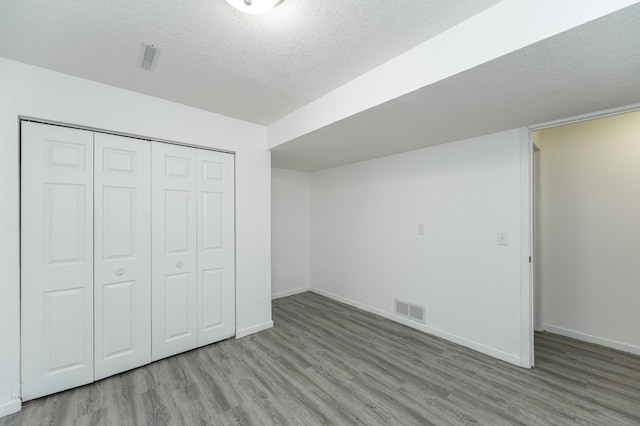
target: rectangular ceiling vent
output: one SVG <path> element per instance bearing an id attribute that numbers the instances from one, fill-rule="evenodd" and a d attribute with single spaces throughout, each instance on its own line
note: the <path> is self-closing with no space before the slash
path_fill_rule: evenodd
<path id="1" fill-rule="evenodd" d="M 138 66 L 146 71 L 154 71 L 157 64 L 159 53 L 159 49 L 151 45 L 147 45 L 143 43 L 139 61 Z"/>
<path id="2" fill-rule="evenodd" d="M 417 305 L 407 302 L 395 299 L 395 314 L 402 316 L 407 318 L 424 324 L 426 322 L 425 313 L 425 307 Z"/>

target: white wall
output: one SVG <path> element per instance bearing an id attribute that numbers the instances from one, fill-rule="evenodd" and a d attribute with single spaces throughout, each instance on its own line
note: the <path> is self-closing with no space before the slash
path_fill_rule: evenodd
<path id="1" fill-rule="evenodd" d="M 270 245 L 270 154 L 266 149 L 266 129 L 260 126 L 140 94 L 34 67 L 0 58 L 0 198 L 3 204 L 0 210 L 0 270 L 4 271 L 0 285 L 0 416 L 15 408 L 20 391 L 19 288 L 19 129 L 18 115 L 22 115 L 164 139 L 236 151 L 236 183 L 237 335 L 244 335 L 271 326 Z"/>
<path id="2" fill-rule="evenodd" d="M 534 133 L 534 141 L 542 149 L 542 244 L 542 286 L 544 329 L 640 354 L 640 176 L 640 111 L 612 117 L 543 130 Z"/>
<path id="3" fill-rule="evenodd" d="M 295 171 L 276 168 L 272 168 L 272 298 L 279 298 L 307 290 L 309 286 L 310 210 L 310 177 L 309 173 Z"/>
<path id="4" fill-rule="evenodd" d="M 518 365 L 521 361 L 521 304 L 521 260 L 530 254 L 521 250 L 521 143 L 523 131 L 512 131 L 461 141 L 312 173 L 311 178 L 311 281 L 315 291 L 416 327 Z M 419 326 L 393 314 L 394 297 L 427 307 L 426 326 Z M 497 246 L 497 232 L 508 232 L 509 246 Z M 424 223 L 425 235 L 417 235 L 417 223 Z"/>

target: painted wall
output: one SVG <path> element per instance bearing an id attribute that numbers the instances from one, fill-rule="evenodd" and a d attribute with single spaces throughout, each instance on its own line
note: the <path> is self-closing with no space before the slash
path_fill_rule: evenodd
<path id="1" fill-rule="evenodd" d="M 28 116 L 211 147 L 236 151 L 236 185 L 237 335 L 247 334 L 271 326 L 270 191 L 270 154 L 266 149 L 266 131 L 264 127 L 136 93 L 7 60 L 0 58 L 0 198 L 3 204 L 0 210 L 0 270 L 4 271 L 0 284 L 0 405 L 0 412 L 13 408 L 20 393 L 19 285 L 19 115 Z"/>
<path id="2" fill-rule="evenodd" d="M 617 116 L 538 131 L 534 133 L 534 141 L 542 150 L 541 168 L 542 218 L 542 288 L 544 329 L 640 354 L 640 237 L 640 111 Z"/>
<path id="3" fill-rule="evenodd" d="M 487 136 L 452 143 L 312 173 L 311 178 L 311 281 L 315 291 L 399 321 L 518 365 L 521 361 L 521 259 L 530 255 L 521 249 L 521 229 L 521 148 L 522 130 L 513 130 Z M 426 306 L 426 325 L 410 322 L 393 314 L 395 298 Z M 497 232 L 508 232 L 508 246 L 497 245 Z M 418 223 L 424 224 L 424 236 L 417 233 Z"/>
<path id="4" fill-rule="evenodd" d="M 272 168 L 272 294 L 273 298 L 282 297 L 309 289 L 310 207 L 310 177 L 309 173 L 295 171 L 276 168 Z"/>

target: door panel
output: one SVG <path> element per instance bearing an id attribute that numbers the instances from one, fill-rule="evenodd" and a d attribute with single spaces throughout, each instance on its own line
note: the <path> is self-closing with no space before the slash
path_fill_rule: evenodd
<path id="1" fill-rule="evenodd" d="M 102 212 L 103 230 L 102 235 L 103 261 L 115 261 L 118 259 L 133 259 L 136 255 L 136 241 L 138 224 L 136 222 L 136 202 L 139 195 L 137 188 L 127 187 L 103 186 L 102 189 L 103 195 Z"/>
<path id="2" fill-rule="evenodd" d="M 201 330 L 206 331 L 220 326 L 224 324 L 223 309 L 217 308 L 220 304 L 224 297 L 224 269 L 202 270 L 202 299 L 201 303 L 202 309 L 202 323 Z M 215 307 L 212 309 L 209 307 Z"/>
<path id="3" fill-rule="evenodd" d="M 165 332 L 166 341 L 170 341 L 190 336 L 192 332 L 190 318 L 190 289 L 193 278 L 191 273 L 186 273 L 182 274 L 167 275 L 165 282 L 165 292 L 166 300 L 171 301 L 171 303 L 166 304 L 166 334 Z"/>
<path id="4" fill-rule="evenodd" d="M 44 352 L 46 356 L 46 370 L 51 374 L 57 374 L 62 372 L 84 367 L 84 350 L 86 342 L 83 331 L 86 325 L 84 299 L 84 288 L 44 292 L 44 316 L 45 336 L 51 337 L 45 340 Z"/>
<path id="5" fill-rule="evenodd" d="M 190 246 L 191 241 L 190 228 L 193 226 L 192 221 L 192 216 L 194 212 L 191 206 L 194 195 L 192 190 L 171 190 L 167 189 L 165 192 L 165 203 L 164 207 L 165 215 L 165 224 L 164 228 L 165 240 L 165 254 L 169 255 L 188 254 L 193 251 Z"/>
<path id="6" fill-rule="evenodd" d="M 136 292 L 139 288 L 134 281 L 105 284 L 102 289 L 103 293 L 103 314 L 102 318 L 104 334 L 102 340 L 103 344 L 102 359 L 95 362 L 109 361 L 116 357 L 122 357 L 126 355 L 131 355 L 135 352 L 138 339 L 136 326 L 139 321 L 136 315 L 139 311 L 136 306 Z M 150 362 L 150 357 L 141 361 Z M 121 371 L 125 371 L 130 366 L 125 366 Z M 150 347 L 146 352 L 150 353 Z"/>
<path id="7" fill-rule="evenodd" d="M 151 155 L 150 142 L 118 136 L 96 133 L 95 138 L 95 311 L 95 376 L 96 380 L 149 363 L 151 359 Z"/>
<path id="8" fill-rule="evenodd" d="M 223 249 L 223 233 L 224 193 L 220 193 L 202 192 L 202 208 L 203 226 L 202 235 L 203 241 L 202 250 L 205 252 L 210 252 L 214 250 L 219 250 Z"/>
<path id="9" fill-rule="evenodd" d="M 93 355 L 93 133 L 64 127 L 22 122 L 21 209 L 21 324 L 22 400 L 28 400 L 91 382 L 94 376 Z"/>
<path id="10" fill-rule="evenodd" d="M 197 210 L 198 218 L 198 252 L 197 256 L 198 266 L 198 347 L 235 336 L 235 256 L 234 189 L 234 155 L 204 150 L 197 150 L 198 170 L 198 180 L 197 184 L 198 202 Z"/>
<path id="11" fill-rule="evenodd" d="M 44 208 L 44 238 L 45 264 L 83 263 L 85 259 L 84 243 L 86 235 L 87 224 L 85 220 L 86 185 L 45 183 L 44 188 L 45 195 Z"/>
<path id="12" fill-rule="evenodd" d="M 196 149 L 161 143 L 157 143 L 152 145 L 153 205 L 153 259 L 152 324 L 152 358 L 156 360 L 195 348 L 197 344 L 197 327 L 196 212 Z"/>

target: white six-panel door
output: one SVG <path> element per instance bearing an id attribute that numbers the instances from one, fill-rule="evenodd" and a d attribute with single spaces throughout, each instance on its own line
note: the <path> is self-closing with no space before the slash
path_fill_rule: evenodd
<path id="1" fill-rule="evenodd" d="M 95 305 L 95 380 L 146 364 L 151 361 L 151 142 L 96 132 L 95 139 Z"/>
<path id="2" fill-rule="evenodd" d="M 21 274 L 21 311 L 22 399 L 28 400 L 85 384 L 169 356 L 230 337 L 235 334 L 235 272 L 234 155 L 56 126 L 24 122 L 22 128 Z"/>
<path id="3" fill-rule="evenodd" d="M 153 271 L 152 276 L 152 359 L 156 360 L 195 348 L 197 344 L 197 310 L 196 201 L 197 197 L 196 188 L 196 149 L 166 144 L 153 144 L 152 149 L 152 178 L 153 182 L 152 205 L 153 209 L 152 228 L 153 239 L 152 254 Z"/>
<path id="4" fill-rule="evenodd" d="M 235 293 L 234 206 L 234 158 L 232 154 L 201 150 L 197 150 L 197 190 L 198 250 L 197 254 L 198 284 L 198 347 L 228 338 L 235 334 Z"/>
<path id="5" fill-rule="evenodd" d="M 21 217 L 22 233 L 21 256 L 21 315 L 22 399 L 28 400 L 91 382 L 94 378 L 93 333 L 93 133 L 69 128 L 22 122 L 22 185 Z"/>

